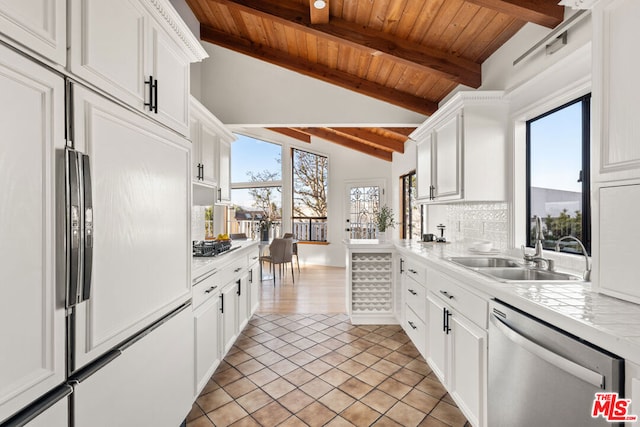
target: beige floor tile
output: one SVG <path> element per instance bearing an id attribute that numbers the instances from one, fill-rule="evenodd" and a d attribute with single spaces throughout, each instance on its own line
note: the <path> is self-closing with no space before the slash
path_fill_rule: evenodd
<path id="1" fill-rule="evenodd" d="M 401 424 L 399 424 L 390 418 L 386 416 L 383 416 L 374 423 L 373 426 L 378 427 L 406 427 Z"/>
<path id="2" fill-rule="evenodd" d="M 375 389 L 369 393 L 360 400 L 370 407 L 381 413 L 384 413 L 392 407 L 399 400 L 379 390 Z"/>
<path id="3" fill-rule="evenodd" d="M 453 399 L 449 394 L 450 393 L 446 393 L 442 398 L 441 400 L 450 404 L 457 407 L 457 405 Z"/>
<path id="4" fill-rule="evenodd" d="M 429 375 L 432 372 L 430 368 L 427 363 L 423 360 L 419 359 L 413 359 L 405 365 L 406 368 L 418 373 L 419 373 L 425 376 Z M 407 356 L 401 355 L 405 357 Z"/>
<path id="5" fill-rule="evenodd" d="M 415 388 L 428 394 L 434 397 L 439 400 L 446 394 L 446 390 L 442 384 L 438 381 L 427 377 L 415 386 Z"/>
<path id="6" fill-rule="evenodd" d="M 386 360 L 383 359 L 371 366 L 374 369 L 387 375 L 387 376 L 391 376 L 395 373 L 401 368 L 400 366 Z"/>
<path id="7" fill-rule="evenodd" d="M 243 362 L 235 367 L 240 372 L 245 376 L 247 376 L 258 371 L 263 369 L 265 366 L 256 360 L 254 359 Z"/>
<path id="8" fill-rule="evenodd" d="M 394 351 L 385 357 L 385 361 L 386 360 L 396 364 L 400 366 L 404 366 L 416 360 L 400 353 Z"/>
<path id="9" fill-rule="evenodd" d="M 191 409 L 186 418 L 187 423 L 188 422 L 194 420 L 204 415 L 205 414 L 199 406 L 194 402 Z"/>
<path id="10" fill-rule="evenodd" d="M 362 351 L 353 347 L 349 345 L 343 345 L 343 346 L 336 350 L 335 351 L 349 358 L 351 358 L 362 352 Z"/>
<path id="11" fill-rule="evenodd" d="M 287 359 L 284 359 L 270 366 L 270 369 L 279 375 L 283 376 L 297 369 L 299 366 L 293 363 Z"/>
<path id="12" fill-rule="evenodd" d="M 200 417 L 195 419 L 187 422 L 187 427 L 215 427 L 212 421 L 206 416 L 202 416 Z"/>
<path id="13" fill-rule="evenodd" d="M 275 338 L 277 337 L 273 335 L 269 332 L 263 332 L 256 335 L 253 335 L 251 338 L 255 341 L 262 344 Z M 247 334 L 243 332 L 243 335 L 247 336 Z"/>
<path id="14" fill-rule="evenodd" d="M 335 367 L 336 367 L 348 360 L 349 359 L 345 356 L 341 354 L 334 351 L 333 351 L 319 358 L 322 360 L 327 363 Z"/>
<path id="15" fill-rule="evenodd" d="M 269 352 L 259 356 L 255 358 L 257 361 L 268 367 L 271 365 L 283 360 L 283 357 L 274 351 L 269 351 Z"/>
<path id="16" fill-rule="evenodd" d="M 339 389 L 357 399 L 361 398 L 371 391 L 373 387 L 366 383 L 354 377 L 340 385 Z"/>
<path id="17" fill-rule="evenodd" d="M 252 356 L 243 351 L 239 351 L 225 358 L 225 361 L 231 365 L 236 366 L 252 358 Z"/>
<path id="18" fill-rule="evenodd" d="M 324 426 L 326 427 L 354 427 L 354 424 L 353 424 L 342 417 L 338 415 L 338 416 L 335 417 Z"/>
<path id="19" fill-rule="evenodd" d="M 262 427 L 255 419 L 250 416 L 246 416 L 232 424 L 231 427 Z"/>
<path id="20" fill-rule="evenodd" d="M 303 366 L 304 369 L 317 376 L 319 376 L 332 369 L 332 366 L 326 363 L 321 360 L 314 360 L 314 361 Z"/>
<path id="21" fill-rule="evenodd" d="M 317 345 L 313 346 L 306 350 L 306 352 L 318 358 L 319 358 L 331 352 L 332 350 L 326 347 L 321 344 L 315 344 Z"/>
<path id="22" fill-rule="evenodd" d="M 434 416 L 428 415 L 419 425 L 419 427 L 450 427 L 448 424 L 444 423 L 436 418 L 432 417 Z"/>
<path id="23" fill-rule="evenodd" d="M 225 426 L 230 425 L 244 417 L 249 414 L 239 405 L 235 402 L 231 402 L 211 412 L 208 412 L 207 415 L 213 422 L 217 426 Z"/>
<path id="24" fill-rule="evenodd" d="M 299 387 L 300 389 L 314 398 L 318 399 L 332 389 L 333 389 L 333 386 L 326 382 L 318 378 L 316 378 Z"/>
<path id="25" fill-rule="evenodd" d="M 316 360 L 316 356 L 315 356 L 311 354 L 306 351 L 301 351 L 296 354 L 288 358 L 288 360 L 294 363 L 299 366 L 303 366 L 315 360 Z"/>
<path id="26" fill-rule="evenodd" d="M 408 394 L 403 397 L 402 401 L 407 404 L 420 411 L 426 414 L 430 413 L 435 406 L 440 402 L 435 398 L 417 389 L 412 389 Z"/>
<path id="27" fill-rule="evenodd" d="M 425 378 L 423 375 L 415 372 L 406 368 L 403 368 L 398 371 L 392 374 L 393 378 L 409 386 L 413 387 Z"/>
<path id="28" fill-rule="evenodd" d="M 199 395 L 203 395 L 211 392 L 220 388 L 220 386 L 212 379 L 210 379 L 205 386 Z"/>
<path id="29" fill-rule="evenodd" d="M 244 377 L 236 381 L 225 386 L 224 389 L 230 396 L 236 399 L 249 392 L 256 389 L 257 387 L 254 383 L 247 378 Z"/>
<path id="30" fill-rule="evenodd" d="M 222 387 L 241 378 L 244 375 L 235 368 L 231 368 L 221 372 L 217 371 L 213 374 L 213 379 L 218 385 Z"/>
<path id="31" fill-rule="evenodd" d="M 341 412 L 355 402 L 355 399 L 343 392 L 337 389 L 334 389 L 323 396 L 318 400 L 334 412 L 339 413 Z"/>
<path id="32" fill-rule="evenodd" d="M 257 357 L 270 351 L 271 350 L 263 345 L 259 344 L 252 347 L 244 349 L 245 352 L 249 354 L 253 357 Z"/>
<path id="33" fill-rule="evenodd" d="M 268 368 L 265 368 L 248 376 L 249 379 L 258 386 L 260 387 L 268 383 L 273 381 L 279 377 L 279 375 Z"/>
<path id="34" fill-rule="evenodd" d="M 356 402 L 340 414 L 340 415 L 347 420 L 353 424 L 357 426 L 367 426 L 371 425 L 379 418 L 381 414 L 364 404 L 360 402 Z"/>
<path id="35" fill-rule="evenodd" d="M 372 354 L 378 357 L 383 358 L 393 352 L 391 351 L 394 351 L 378 344 L 377 344 L 367 349 L 367 353 Z"/>
<path id="36" fill-rule="evenodd" d="M 340 369 L 345 372 L 350 374 L 351 375 L 356 375 L 363 371 L 368 367 L 366 366 L 351 359 L 352 360 L 348 360 L 341 364 L 337 366 Z"/>
<path id="37" fill-rule="evenodd" d="M 285 341 L 279 338 L 276 338 L 271 340 L 264 343 L 263 344 L 265 347 L 273 351 L 285 346 L 289 344 Z"/>
<path id="38" fill-rule="evenodd" d="M 266 393 L 259 389 L 257 389 L 243 396 L 236 400 L 249 414 L 251 414 L 268 404 L 275 400 Z"/>
<path id="39" fill-rule="evenodd" d="M 466 418 L 462 414 L 458 408 L 450 404 L 443 401 L 440 401 L 432 411 L 429 415 L 436 418 L 441 421 L 453 427 L 460 427 L 464 426 L 466 422 Z"/>
<path id="40" fill-rule="evenodd" d="M 397 381 L 392 378 L 389 378 L 378 386 L 378 389 L 383 391 L 392 396 L 398 399 L 402 399 L 412 388 Z"/>
<path id="41" fill-rule="evenodd" d="M 275 350 L 277 353 L 286 358 L 290 357 L 299 352 L 300 352 L 300 349 L 296 347 L 291 344 L 289 344 Z"/>
<path id="42" fill-rule="evenodd" d="M 342 341 L 336 339 L 332 337 L 328 340 L 323 342 L 323 345 L 328 348 L 335 351 L 345 345 Z"/>
<path id="43" fill-rule="evenodd" d="M 289 411 L 277 402 L 272 402 L 272 403 L 263 407 L 263 408 L 252 414 L 252 417 L 256 419 L 260 425 L 265 426 L 276 426 L 288 418 L 292 415 Z"/>
<path id="44" fill-rule="evenodd" d="M 404 343 L 399 342 L 392 338 L 387 338 L 382 341 L 379 344 L 382 346 L 392 350 L 395 350 L 401 347 Z"/>
<path id="45" fill-rule="evenodd" d="M 226 393 L 223 389 L 217 389 L 210 393 L 203 395 L 196 400 L 197 403 L 204 412 L 207 413 L 216 409 L 232 401 L 234 399 Z"/>
<path id="46" fill-rule="evenodd" d="M 387 379 L 387 375 L 384 374 L 372 368 L 369 368 L 355 376 L 362 381 L 374 387 L 378 386 L 382 382 Z"/>
<path id="47" fill-rule="evenodd" d="M 330 409 L 318 402 L 314 402 L 296 414 L 296 416 L 306 423 L 309 427 L 319 427 L 324 425 L 330 420 L 336 416 L 336 413 L 330 410 Z"/>
<path id="48" fill-rule="evenodd" d="M 320 378 L 335 387 L 337 387 L 352 377 L 338 368 L 333 368 L 321 375 Z"/>
<path id="49" fill-rule="evenodd" d="M 299 387 L 315 378 L 315 376 L 302 368 L 299 368 L 285 375 L 283 378 L 295 385 Z"/>
<path id="50" fill-rule="evenodd" d="M 295 386 L 282 378 L 278 378 L 262 387 L 262 389 L 274 399 L 278 399 L 282 396 L 295 389 Z"/>
<path id="51" fill-rule="evenodd" d="M 425 418 L 427 414 L 412 407 L 402 402 L 397 402 L 391 409 L 387 411 L 385 415 L 402 425 L 406 427 L 414 427 L 419 425 L 421 421 Z"/>
<path id="52" fill-rule="evenodd" d="M 278 425 L 278 427 L 307 427 L 307 424 L 305 423 L 294 415 L 285 420 L 284 422 Z"/>
<path id="53" fill-rule="evenodd" d="M 295 414 L 316 400 L 299 389 L 295 389 L 278 399 L 278 402 L 282 405 L 292 413 Z"/>
<path id="54" fill-rule="evenodd" d="M 369 353 L 365 352 L 359 354 L 354 357 L 353 356 L 353 360 L 364 365 L 368 367 L 370 367 L 381 360 L 381 358 Z"/>

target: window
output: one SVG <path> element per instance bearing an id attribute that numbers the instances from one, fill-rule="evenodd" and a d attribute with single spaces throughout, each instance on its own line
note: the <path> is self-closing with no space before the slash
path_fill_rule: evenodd
<path id="1" fill-rule="evenodd" d="M 244 233 L 250 238 L 259 238 L 259 228 L 261 223 L 267 224 L 270 237 L 279 236 L 282 217 L 282 185 L 281 146 L 242 135 L 236 135 L 238 139 L 231 144 L 231 198 L 232 202 L 227 215 L 228 225 L 227 229 L 229 233 Z"/>
<path id="2" fill-rule="evenodd" d="M 292 148 L 292 207 L 293 215 L 292 232 L 297 239 L 303 241 L 314 241 L 327 242 L 327 193 L 328 171 L 328 161 L 327 157 L 301 150 Z"/>
<path id="3" fill-rule="evenodd" d="M 422 232 L 421 227 L 421 212 L 420 208 L 416 202 L 416 172 L 414 171 L 400 177 L 402 192 L 401 206 L 402 218 L 401 237 L 404 239 L 415 239 L 420 240 Z"/>
<path id="4" fill-rule="evenodd" d="M 590 94 L 580 98 L 531 120 L 526 123 L 527 139 L 527 246 L 534 246 L 535 217 L 539 216 L 543 223 L 543 248 L 553 250 L 559 237 L 570 235 L 580 239 L 589 253 L 591 248 L 590 221 L 590 178 L 589 173 Z M 568 241 L 566 245 L 561 246 L 562 251 L 570 253 L 579 253 L 581 249 Z"/>

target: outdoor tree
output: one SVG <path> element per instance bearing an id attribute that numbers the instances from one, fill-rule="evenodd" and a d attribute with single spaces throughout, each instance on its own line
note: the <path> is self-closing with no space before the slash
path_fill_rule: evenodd
<path id="1" fill-rule="evenodd" d="M 281 187 L 253 187 L 249 189 L 249 193 L 252 197 L 254 201 L 254 206 L 263 212 L 264 218 L 272 222 L 279 220 L 281 216 L 281 212 L 274 200 L 277 193 L 281 193 Z M 279 178 L 279 173 L 267 170 L 259 172 L 246 172 L 251 182 L 266 182 L 275 180 Z"/>
<path id="2" fill-rule="evenodd" d="M 294 216 L 308 216 L 327 217 L 327 192 L 328 170 L 328 158 L 299 150 L 295 150 L 293 158 L 293 179 L 294 201 L 293 206 Z"/>

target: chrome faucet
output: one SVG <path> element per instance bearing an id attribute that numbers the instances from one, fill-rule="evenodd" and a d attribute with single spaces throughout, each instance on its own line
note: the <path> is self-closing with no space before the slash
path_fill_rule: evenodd
<path id="1" fill-rule="evenodd" d="M 591 271 L 590 262 L 587 251 L 583 244 L 580 240 L 573 236 L 564 236 L 556 241 L 555 251 L 558 252 L 560 251 L 560 242 L 567 240 L 572 240 L 576 242 L 580 247 L 585 258 L 586 268 L 582 278 L 586 281 L 590 281 L 590 277 Z"/>
<path id="2" fill-rule="evenodd" d="M 542 263 L 546 263 L 546 269 L 550 271 L 555 271 L 555 264 L 553 260 L 549 259 L 543 257 L 543 247 L 542 242 L 544 238 L 544 235 L 542 231 L 542 221 L 540 217 L 536 215 L 535 220 L 536 220 L 535 243 L 535 253 L 532 255 L 526 253 L 525 250 L 524 245 L 522 245 L 523 259 L 524 257 L 525 262 L 534 264 L 536 268 L 542 268 Z"/>

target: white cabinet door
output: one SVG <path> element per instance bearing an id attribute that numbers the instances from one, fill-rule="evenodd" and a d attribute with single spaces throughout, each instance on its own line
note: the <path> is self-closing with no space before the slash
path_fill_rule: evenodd
<path id="1" fill-rule="evenodd" d="M 115 104 L 77 85 L 74 89 L 74 123 L 76 149 L 89 155 L 92 175 L 94 218 L 94 248 L 91 299 L 77 306 L 75 342 L 77 369 L 119 342 L 145 327 L 191 297 L 191 278 L 189 272 L 191 262 L 190 219 L 190 190 L 191 186 L 188 141 L 152 122 Z"/>
<path id="2" fill-rule="evenodd" d="M 594 258 L 600 261 L 594 265 L 593 284 L 595 288 L 604 293 L 640 304 L 640 287 L 638 286 L 637 273 L 632 266 L 636 264 L 640 255 L 640 249 L 634 236 L 640 236 L 640 225 L 638 221 L 638 212 L 640 212 L 640 184 L 597 188 L 593 192 L 597 208 L 594 211 Z"/>
<path id="3" fill-rule="evenodd" d="M 452 200 L 462 198 L 461 185 L 461 178 L 462 174 L 461 165 L 461 122 L 462 118 L 460 114 L 456 114 L 441 125 L 435 128 L 434 132 L 435 142 L 434 165 L 435 179 L 433 179 L 434 191 L 435 201 Z"/>
<path id="4" fill-rule="evenodd" d="M 191 156 L 192 162 L 192 177 L 193 181 L 199 182 L 201 175 L 201 154 L 200 131 L 201 125 L 199 120 L 198 120 L 192 115 L 189 120 L 190 126 L 190 137 L 192 144 Z"/>
<path id="5" fill-rule="evenodd" d="M 200 152 L 201 156 L 200 160 L 202 165 L 202 182 L 206 184 L 217 185 L 217 176 L 218 168 L 216 154 L 216 150 L 218 142 L 218 137 L 215 130 L 203 122 L 200 129 Z"/>
<path id="6" fill-rule="evenodd" d="M 179 426 L 190 411 L 193 401 L 194 343 L 193 314 L 188 307 L 129 347 L 119 356 L 74 387 L 74 410 L 73 414 L 75 426 L 108 427 L 148 426 L 169 427 Z"/>
<path id="7" fill-rule="evenodd" d="M 149 17 L 137 0 L 78 0 L 70 2 L 71 37 L 70 52 L 70 69 L 76 75 L 99 87 L 128 104 L 140 110 L 149 109 L 143 104 L 150 101 L 150 86 L 145 84 L 149 77 L 146 68 L 147 39 L 149 32 Z"/>
<path id="8" fill-rule="evenodd" d="M 637 77 L 635 72 L 640 66 L 640 57 L 629 53 L 637 50 L 638 26 L 640 19 L 640 2 L 633 0 L 600 1 L 593 10 L 594 39 L 593 43 L 593 97 L 594 139 L 592 178 L 596 181 L 636 178 L 640 177 L 640 124 L 637 117 L 637 103 L 640 92 L 637 87 L 627 84 Z"/>
<path id="9" fill-rule="evenodd" d="M 249 275 L 250 297 L 249 319 L 257 309 L 259 305 L 260 299 L 260 288 L 261 286 L 260 269 L 259 263 L 253 262 L 250 267 Z M 256 261 L 258 257 L 256 254 Z"/>
<path id="10" fill-rule="evenodd" d="M 427 305 L 428 319 L 427 326 L 428 330 L 427 339 L 427 361 L 431 368 L 442 383 L 446 386 L 448 381 L 447 364 L 448 353 L 447 344 L 448 334 L 443 330 L 444 326 L 445 306 L 440 300 L 429 293 L 427 297 Z"/>
<path id="11" fill-rule="evenodd" d="M 428 134 L 425 138 L 417 143 L 417 163 L 416 167 L 417 181 L 417 198 L 421 200 L 431 200 L 432 196 L 432 157 L 433 152 L 432 135 Z"/>
<path id="12" fill-rule="evenodd" d="M 222 348 L 223 354 L 226 354 L 232 346 L 236 339 L 238 334 L 237 323 L 238 310 L 237 297 L 237 285 L 235 281 L 226 285 L 221 294 L 222 330 Z"/>
<path id="13" fill-rule="evenodd" d="M 0 0 L 0 32 L 15 40 L 20 44 L 41 55 L 48 59 L 64 66 L 66 62 L 66 0 L 58 0 L 25 1 L 7 0 Z"/>
<path id="14" fill-rule="evenodd" d="M 211 297 L 206 303 L 198 308 L 194 313 L 195 341 L 195 392 L 194 397 L 199 395 L 199 394 L 205 386 L 220 362 L 220 342 L 219 331 L 220 299 L 218 294 Z"/>
<path id="15" fill-rule="evenodd" d="M 456 312 L 453 313 L 449 320 L 451 330 L 450 335 L 450 341 L 451 349 L 450 354 L 451 366 L 449 382 L 449 390 L 456 402 L 471 424 L 475 426 L 485 426 L 484 417 L 485 400 L 487 336 L 487 332 L 483 330 Z"/>
<path id="16" fill-rule="evenodd" d="M 181 49 L 172 38 L 168 36 L 164 29 L 154 22 L 151 26 L 151 51 L 149 57 L 151 64 L 148 74 L 153 75 L 157 85 L 157 96 L 153 97 L 157 108 L 157 119 L 169 127 L 184 135 L 188 135 L 189 113 L 189 80 L 190 74 L 189 67 L 190 63 Z"/>
<path id="17" fill-rule="evenodd" d="M 219 202 L 223 204 L 230 203 L 231 198 L 230 179 L 230 160 L 231 151 L 230 143 L 219 139 L 218 144 L 219 176 L 218 174 Z"/>
<path id="18" fill-rule="evenodd" d="M 246 326 L 249 316 L 249 311 L 250 297 L 251 293 L 249 279 L 249 274 L 250 273 L 246 272 L 236 281 L 237 285 L 238 315 L 238 333 Z"/>
<path id="19" fill-rule="evenodd" d="M 55 187 L 56 178 L 61 171 L 56 171 L 56 158 L 61 160 L 64 147 L 64 82 L 62 78 L 48 71 L 0 44 L 0 126 L 2 138 L 0 145 L 0 260 L 0 344 L 0 421 L 62 382 L 65 377 L 65 320 L 64 299 L 56 295 L 56 281 L 64 278 L 56 278 L 56 251 L 64 249 L 55 245 L 56 201 L 65 198 Z"/>

